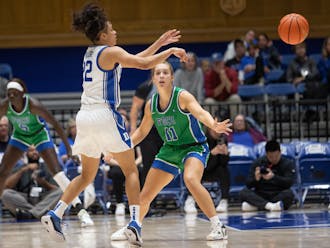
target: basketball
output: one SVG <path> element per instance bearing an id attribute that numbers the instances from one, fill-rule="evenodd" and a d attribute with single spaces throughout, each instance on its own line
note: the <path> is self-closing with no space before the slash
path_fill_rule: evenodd
<path id="1" fill-rule="evenodd" d="M 291 13 L 281 18 L 278 28 L 278 33 L 281 40 L 288 44 L 293 45 L 299 44 L 300 43 L 304 41 L 308 35 L 309 31 L 309 24 L 305 17 L 299 14 L 293 13 Z"/>

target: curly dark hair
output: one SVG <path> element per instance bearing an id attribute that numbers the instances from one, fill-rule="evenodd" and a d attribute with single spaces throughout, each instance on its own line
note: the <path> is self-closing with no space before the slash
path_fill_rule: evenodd
<path id="1" fill-rule="evenodd" d="M 81 11 L 73 13 L 73 21 L 72 25 L 74 30 L 77 31 L 84 33 L 88 39 L 89 39 L 94 43 L 99 40 L 99 36 L 100 32 L 106 28 L 106 24 L 108 21 L 108 19 L 104 11 L 105 10 L 101 8 L 97 5 L 93 3 L 92 3 L 85 5 Z"/>

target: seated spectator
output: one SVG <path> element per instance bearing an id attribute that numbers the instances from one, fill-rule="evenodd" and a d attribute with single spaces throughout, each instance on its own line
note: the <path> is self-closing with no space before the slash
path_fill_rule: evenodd
<path id="1" fill-rule="evenodd" d="M 243 41 L 240 39 L 236 39 L 235 41 L 234 39 L 235 56 L 231 59 L 227 61 L 226 61 L 225 65 L 233 69 L 238 73 L 240 69 L 240 64 L 243 57 L 245 56 L 246 52 L 246 48 Z"/>
<path id="2" fill-rule="evenodd" d="M 230 59 L 234 58 L 236 54 L 235 55 L 234 41 L 231 41 L 228 45 L 224 55 L 224 60 L 225 62 L 229 60 Z M 244 37 L 243 36 L 241 40 L 244 42 L 244 45 L 247 49 L 249 44 L 255 41 L 255 31 L 253 30 L 248 30 Z"/>
<path id="3" fill-rule="evenodd" d="M 294 49 L 296 57 L 294 59 L 289 65 L 287 69 L 286 75 L 287 81 L 297 85 L 301 83 L 305 83 L 305 89 L 304 98 L 319 98 L 323 94 L 323 90 L 319 87 L 320 85 L 320 75 L 315 62 L 306 55 L 306 46 L 305 42 L 302 43 L 295 46 L 294 45 Z"/>
<path id="4" fill-rule="evenodd" d="M 9 81 L 7 78 L 0 76 L 0 99 L 5 99 L 7 95 L 6 96 L 7 90 L 7 84 Z"/>
<path id="5" fill-rule="evenodd" d="M 202 181 L 216 181 L 219 183 L 221 191 L 221 200 L 216 208 L 217 212 L 228 212 L 228 206 L 230 183 L 230 179 L 228 166 L 229 156 L 228 147 L 228 143 L 225 136 L 217 133 L 210 129 L 207 129 L 206 135 L 210 150 L 210 156 L 206 167 L 203 174 Z M 186 213 L 197 213 L 197 211 L 193 197 L 189 194 L 185 202 L 184 209 Z"/>
<path id="6" fill-rule="evenodd" d="M 191 93 L 199 102 L 203 102 L 204 100 L 204 78 L 202 70 L 197 64 L 197 55 L 191 52 L 188 52 L 187 55 L 188 58 L 186 63 L 182 63 L 182 68 L 177 69 L 174 74 L 174 85 L 184 89 Z"/>
<path id="7" fill-rule="evenodd" d="M 233 103 L 230 107 L 230 111 L 232 116 L 236 115 L 238 107 L 234 103 L 238 104 L 241 103 L 241 99 L 237 93 L 238 87 L 238 76 L 236 71 L 226 66 L 225 66 L 222 55 L 221 53 L 214 53 L 212 56 L 212 68 L 210 72 L 206 75 L 205 80 L 205 92 L 206 96 L 205 103 L 208 104 L 215 104 L 221 102 Z"/>
<path id="8" fill-rule="evenodd" d="M 259 49 L 257 45 L 253 43 L 250 43 L 248 49 L 248 55 L 244 56 L 241 60 L 239 71 L 239 80 L 243 82 L 243 84 L 258 84 L 261 80 L 263 78 L 264 72 L 264 67 L 263 60 L 259 54 Z"/>
<path id="9" fill-rule="evenodd" d="M 328 96 L 330 92 L 330 37 L 328 37 L 324 40 L 322 48 L 322 57 L 317 66 L 318 69 L 321 75 L 321 81 L 326 89 L 323 89 L 328 92 Z"/>
<path id="10" fill-rule="evenodd" d="M 0 119 L 0 155 L 1 153 L 0 162 L 2 159 L 3 153 L 4 153 L 6 149 L 10 138 L 9 127 L 9 121 L 7 117 L 8 116 L 2 116 Z"/>
<path id="11" fill-rule="evenodd" d="M 252 147 L 256 144 L 266 140 L 266 137 L 260 132 L 252 127 L 249 126 L 246 120 L 244 115 L 240 114 L 239 114 L 234 118 L 233 125 L 233 132 L 228 135 L 228 142 L 231 142 L 240 144 Z"/>
<path id="12" fill-rule="evenodd" d="M 258 210 L 279 211 L 286 210 L 293 204 L 294 194 L 290 188 L 293 184 L 295 180 L 295 166 L 293 161 L 281 155 L 280 144 L 276 141 L 267 141 L 265 148 L 266 155 L 256 160 L 251 167 L 246 183 L 246 187 L 240 193 L 240 197 L 242 201 L 242 211 L 254 211 Z"/>
<path id="13" fill-rule="evenodd" d="M 277 49 L 273 46 L 272 41 L 271 41 L 266 33 L 260 33 L 258 36 L 258 43 L 259 53 L 262 59 L 263 59 L 264 67 L 264 72 L 267 73 L 271 70 L 277 69 L 281 69 L 281 64 L 280 55 Z"/>
<path id="14" fill-rule="evenodd" d="M 205 78 L 206 74 L 209 73 L 210 69 L 211 71 L 211 64 L 209 59 L 205 58 L 203 58 L 202 60 L 201 58 L 200 65 L 201 68 L 203 73 L 203 77 Z"/>
<path id="15" fill-rule="evenodd" d="M 38 219 L 50 209 L 53 208 L 62 195 L 61 189 L 56 185 L 46 167 L 46 166 L 39 161 L 40 157 L 38 152 L 34 146 L 30 146 L 26 154 L 28 160 L 27 164 L 20 166 L 16 166 L 11 175 L 5 180 L 5 190 L 3 191 L 2 198 L 3 203 L 18 220 L 25 219 Z"/>

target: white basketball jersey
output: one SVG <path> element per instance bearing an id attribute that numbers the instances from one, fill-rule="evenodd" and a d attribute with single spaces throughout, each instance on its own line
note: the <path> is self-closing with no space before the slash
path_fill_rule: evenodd
<path id="1" fill-rule="evenodd" d="M 83 93 L 81 97 L 81 105 L 88 105 L 106 103 L 110 105 L 115 108 L 119 107 L 120 101 L 120 88 L 119 84 L 122 70 L 120 63 L 115 65 L 114 69 L 110 70 L 105 70 L 101 69 L 98 63 L 98 58 L 101 53 L 108 46 L 89 46 L 84 56 L 83 67 Z"/>

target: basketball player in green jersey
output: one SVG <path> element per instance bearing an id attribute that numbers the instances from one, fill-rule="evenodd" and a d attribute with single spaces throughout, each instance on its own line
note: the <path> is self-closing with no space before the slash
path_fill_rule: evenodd
<path id="1" fill-rule="evenodd" d="M 190 93 L 180 88 L 173 86 L 173 69 L 169 63 L 165 62 L 157 65 L 152 72 L 152 80 L 157 88 L 157 93 L 154 94 L 151 100 L 147 102 L 145 109 L 145 114 L 140 126 L 132 135 L 132 140 L 135 145 L 139 144 L 146 136 L 154 124 L 164 143 L 156 157 L 147 175 L 145 183 L 140 196 L 140 224 L 148 211 L 151 202 L 162 189 L 173 180 L 173 178 L 182 172 L 186 186 L 193 196 L 198 204 L 200 208 L 211 221 L 212 231 L 207 237 L 207 240 L 218 240 L 227 239 L 227 235 L 225 227 L 221 222 L 218 217 L 212 200 L 208 192 L 201 183 L 201 178 L 209 156 L 209 150 L 204 133 L 199 122 L 219 133 L 223 133 L 227 134 L 231 132 L 229 120 L 219 122 L 211 116 L 209 112 L 205 111 Z M 126 228 L 125 234 L 131 244 L 142 244 L 142 239 L 140 235 L 138 240 L 134 240 L 135 235 L 130 235 Z"/>
<path id="2" fill-rule="evenodd" d="M 23 155 L 30 145 L 34 145 L 47 165 L 55 180 L 62 190 L 64 191 L 70 181 L 65 175 L 59 163 L 57 155 L 54 148 L 54 144 L 50 136 L 47 125 L 45 121 L 51 124 L 65 144 L 67 151 L 71 156 L 71 149 L 66 136 L 63 130 L 52 114 L 43 107 L 41 103 L 27 94 L 26 86 L 22 80 L 16 78 L 11 80 L 7 85 L 7 98 L 0 103 L 0 116 L 6 115 L 13 126 L 13 132 L 1 162 L 0 169 L 0 198 L 3 190 L 5 180 L 9 175 L 13 167 Z M 76 198 L 72 205 L 79 211 L 78 216 L 81 222 L 82 227 L 93 225 L 93 222 L 84 208 L 83 210 L 80 199 Z"/>

